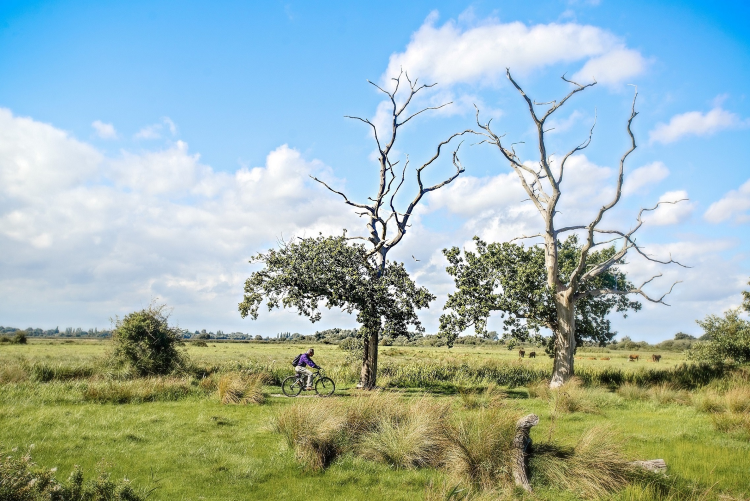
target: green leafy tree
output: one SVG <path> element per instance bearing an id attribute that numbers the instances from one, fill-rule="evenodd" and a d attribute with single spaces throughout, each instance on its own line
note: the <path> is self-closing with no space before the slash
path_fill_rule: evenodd
<path id="1" fill-rule="evenodd" d="M 697 360 L 719 363 L 729 360 L 742 364 L 750 362 L 750 321 L 740 318 L 741 308 L 727 310 L 723 317 L 709 314 L 705 319 L 696 321 L 704 331 L 705 335 L 700 338 L 709 340 L 698 343 L 692 347 L 689 353 L 689 358 Z"/>
<path id="2" fill-rule="evenodd" d="M 448 312 L 441 316 L 440 328 L 451 344 L 460 333 L 472 326 L 477 334 L 488 337 L 487 322 L 492 312 L 499 312 L 504 321 L 505 330 L 516 341 L 544 341 L 549 354 L 554 352 L 554 337 L 543 337 L 541 329 L 559 330 L 554 294 L 547 284 L 544 249 L 536 246 L 526 247 L 512 243 L 487 243 L 475 236 L 476 252 L 467 251 L 463 253 L 456 247 L 443 251 L 450 264 L 446 270 L 454 279 L 458 291 L 449 296 L 445 307 Z M 621 270 L 614 266 L 579 288 L 576 312 L 576 345 L 590 340 L 602 345 L 612 340 L 615 334 L 607 317 L 613 310 L 625 314 L 629 310 L 637 311 L 642 307 L 639 302 L 630 300 L 625 293 L 634 287 Z M 561 280 L 567 280 L 577 264 L 581 250 L 577 237 L 573 235 L 560 243 L 558 251 Z M 589 257 L 591 264 L 605 262 L 617 252 L 612 246 L 592 253 Z M 603 289 L 624 292 L 604 295 L 589 294 Z"/>
<path id="3" fill-rule="evenodd" d="M 159 375 L 168 374 L 184 368 L 187 363 L 186 355 L 177 348 L 183 344 L 182 337 L 182 331 L 178 328 L 168 326 L 168 316 L 165 305 L 151 305 L 146 309 L 128 314 L 122 319 L 117 319 L 115 329 L 112 334 L 114 349 L 113 355 L 116 360 L 132 368 L 138 376 Z"/>
<path id="4" fill-rule="evenodd" d="M 743 299 L 742 307 L 746 312 L 750 312 L 750 291 L 742 291 Z M 750 285 L 750 281 L 749 280 L 748 285 Z"/>
<path id="5" fill-rule="evenodd" d="M 560 227 L 556 220 L 563 195 L 566 163 L 572 156 L 588 147 L 593 136 L 593 125 L 587 139 L 564 154 L 558 156 L 548 148 L 546 134 L 549 130 L 547 120 L 576 94 L 596 84 L 596 81 L 582 86 L 563 77 L 564 81 L 575 87 L 563 99 L 546 102 L 537 102 L 531 99 L 507 70 L 506 75 L 521 96 L 527 107 L 536 132 L 534 140 L 535 159 L 523 160 L 516 151 L 516 144 L 505 140 L 505 135 L 494 132 L 489 121 L 482 125 L 477 111 L 477 134 L 483 137 L 482 142 L 494 146 L 516 174 L 521 185 L 539 214 L 542 223 L 539 234 L 521 238 L 541 238 L 544 246 L 544 270 L 550 298 L 554 304 L 556 319 L 552 324 L 554 333 L 554 362 L 550 387 L 558 387 L 574 375 L 574 357 L 577 337 L 581 338 L 576 321 L 581 316 L 577 311 L 581 299 L 626 294 L 639 294 L 649 301 L 662 302 L 666 294 L 652 300 L 642 288 L 656 277 L 651 278 L 639 287 L 633 287 L 627 291 L 605 287 L 600 289 L 591 288 L 590 284 L 594 283 L 612 267 L 620 263 L 630 249 L 649 260 L 664 264 L 673 263 L 672 259 L 661 261 L 645 254 L 636 242 L 634 234 L 643 224 L 641 217 L 644 211 L 655 210 L 660 204 L 677 202 L 660 202 L 653 208 L 640 210 L 635 227 L 627 231 L 599 227 L 605 216 L 621 200 L 625 161 L 636 148 L 636 141 L 631 126 L 636 115 L 634 98 L 626 129 L 630 140 L 630 147 L 620 158 L 616 185 L 610 200 L 602 205 L 589 222 Z M 564 234 L 581 234 L 582 243 L 574 267 L 567 273 L 561 269 L 564 259 L 559 252 Z M 597 247 L 606 245 L 614 240 L 619 240 L 619 249 L 603 261 L 594 263 Z M 604 316 L 593 314 L 590 325 L 594 325 L 597 318 Z M 593 307 L 600 307 L 606 303 L 592 302 Z M 602 331 L 601 326 L 594 331 Z"/>
<path id="6" fill-rule="evenodd" d="M 400 300 L 404 307 L 392 308 L 387 316 L 378 312 L 385 303 L 379 303 L 388 287 L 402 287 L 393 282 L 402 278 L 412 284 L 402 266 L 387 261 L 387 254 L 402 241 L 408 230 L 412 213 L 425 195 L 449 184 L 464 171 L 457 157 L 458 147 L 453 153 L 453 164 L 455 172 L 435 184 L 426 183 L 426 169 L 438 160 L 444 147 L 455 138 L 472 131 L 464 131 L 450 135 L 447 139 L 438 143 L 434 154 L 414 169 L 416 189 L 413 198 L 405 204 L 400 204 L 403 187 L 407 184 L 407 171 L 411 165 L 408 155 L 404 159 L 398 150 L 403 150 L 403 145 L 396 148 L 401 128 L 426 111 L 442 108 L 450 103 L 413 111 L 412 106 L 414 97 L 423 90 L 431 88 L 436 84 L 419 84 L 417 79 L 412 80 L 402 71 L 397 77 L 391 79 L 390 90 L 369 82 L 387 97 L 389 108 L 387 125 L 380 128 L 368 119 L 359 117 L 346 117 L 365 123 L 371 130 L 375 145 L 378 168 L 377 189 L 365 202 L 354 201 L 344 193 L 333 188 L 320 179 L 312 178 L 343 199 L 344 203 L 355 209 L 366 222 L 366 236 L 350 237 L 366 241 L 368 248 L 364 255 L 366 266 L 372 272 L 368 281 L 373 283 L 371 289 L 378 292 L 378 298 L 373 298 L 370 305 L 358 307 L 360 321 L 365 329 L 361 331 L 364 338 L 360 387 L 374 389 L 377 376 L 377 360 L 379 337 L 389 334 L 387 329 L 403 324 L 405 320 L 398 319 L 403 313 L 411 320 L 411 310 L 423 301 L 424 295 L 410 300 Z M 381 287 L 373 284 L 381 279 L 385 281 Z M 332 297 L 331 301 L 339 301 L 338 297 Z"/>
<path id="7" fill-rule="evenodd" d="M 387 261 L 382 265 L 362 244 L 348 244 L 345 236 L 333 237 L 320 236 L 316 238 L 306 238 L 284 244 L 280 248 L 256 255 L 250 262 L 262 263 L 264 268 L 252 274 L 245 282 L 243 301 L 239 305 L 241 316 L 257 319 L 260 306 L 265 300 L 269 311 L 275 308 L 293 308 L 314 323 L 322 318 L 320 307 L 339 308 L 349 313 L 356 312 L 363 339 L 377 338 L 379 333 L 392 338 L 408 334 L 409 324 L 424 332 L 415 310 L 427 307 L 434 297 L 426 288 L 416 286 L 401 263 Z M 377 351 L 371 359 L 373 374 L 377 371 Z M 369 388 L 376 384 L 373 377 L 365 386 Z"/>

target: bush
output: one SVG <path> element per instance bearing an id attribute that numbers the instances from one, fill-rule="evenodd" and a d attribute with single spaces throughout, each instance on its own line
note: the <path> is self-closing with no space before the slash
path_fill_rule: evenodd
<path id="1" fill-rule="evenodd" d="M 129 314 L 121 320 L 117 320 L 115 329 L 112 335 L 114 346 L 114 359 L 132 368 L 134 372 L 141 376 L 169 374 L 184 368 L 187 362 L 186 355 L 178 350 L 178 346 L 182 345 L 182 333 L 180 329 L 168 326 L 168 316 L 165 312 L 166 305 L 156 306 L 152 305 L 145 309 Z"/>
<path id="2" fill-rule="evenodd" d="M 27 333 L 24 331 L 17 331 L 14 335 L 12 341 L 15 344 L 27 344 Z"/>
<path id="3" fill-rule="evenodd" d="M 65 482 L 58 482 L 54 476 L 56 469 L 43 469 L 33 463 L 29 454 L 17 457 L 14 451 L 6 451 L 0 450 L 0 501 L 44 501 L 48 500 L 61 501 L 138 501 L 145 500 L 149 493 L 135 490 L 127 479 L 116 481 L 112 480 L 109 473 L 104 471 L 100 472 L 96 479 L 84 481 L 84 474 L 77 466 Z"/>
<path id="4" fill-rule="evenodd" d="M 709 340 L 695 345 L 689 352 L 689 358 L 713 363 L 721 363 L 728 359 L 738 364 L 750 363 L 750 321 L 740 318 L 741 309 L 729 309 L 722 318 L 711 314 L 703 320 L 696 322 L 703 328 L 705 335 L 701 337 Z"/>

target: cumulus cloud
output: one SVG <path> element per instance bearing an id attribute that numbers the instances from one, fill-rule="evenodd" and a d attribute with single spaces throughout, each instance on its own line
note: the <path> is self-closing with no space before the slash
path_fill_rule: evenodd
<path id="1" fill-rule="evenodd" d="M 660 226 L 669 225 L 673 225 L 681 223 L 690 217 L 695 208 L 695 204 L 688 200 L 688 193 L 683 190 L 678 191 L 672 191 L 664 193 L 659 199 L 659 202 L 678 202 L 676 203 L 665 203 L 660 205 L 653 211 L 644 213 L 643 220 L 650 225 Z"/>
<path id="2" fill-rule="evenodd" d="M 656 161 L 635 169 L 625 178 L 622 189 L 623 196 L 628 196 L 642 192 L 648 192 L 649 188 L 666 178 L 670 173 L 667 167 L 661 161 Z"/>
<path id="3" fill-rule="evenodd" d="M 360 221 L 342 206 L 341 202 L 307 177 L 311 174 L 331 178 L 330 170 L 319 161 L 305 159 L 300 153 L 284 144 L 268 154 L 264 166 L 243 167 L 232 173 L 216 172 L 180 141 L 158 150 L 138 154 L 126 152 L 112 159 L 54 127 L 0 109 L 0 275 L 1 315 L 9 322 L 18 317 L 53 326 L 71 316 L 98 319 L 93 325 L 106 326 L 106 319 L 143 305 L 156 296 L 176 307 L 175 316 L 183 320 L 223 317 L 239 323 L 236 305 L 241 298 L 242 283 L 249 273 L 248 258 L 258 251 L 276 244 L 278 238 L 340 233 L 342 228 L 359 229 Z"/>
<path id="4" fill-rule="evenodd" d="M 100 138 L 107 139 L 112 139 L 117 138 L 117 133 L 113 125 L 109 123 L 105 123 L 100 121 L 101 120 L 97 120 L 92 123 L 92 127 L 94 128 L 96 133 Z"/>
<path id="5" fill-rule="evenodd" d="M 750 126 L 750 120 L 743 120 L 736 114 L 723 109 L 719 105 L 706 113 L 694 111 L 676 115 L 671 118 L 668 124 L 660 123 L 649 133 L 650 142 L 668 144 L 688 136 L 709 136 L 726 129 Z"/>
<path id="6" fill-rule="evenodd" d="M 738 223 L 745 223 L 750 222 L 750 214 L 747 213 L 750 211 L 750 180 L 748 180 L 736 190 L 732 190 L 718 201 L 711 204 L 703 217 L 708 221 L 714 223 L 720 223 L 732 219 Z"/>
<path id="7" fill-rule="evenodd" d="M 494 83 L 509 67 L 514 71 L 524 73 L 555 64 L 586 62 L 577 76 L 585 80 L 595 78 L 601 83 L 616 84 L 641 73 L 645 67 L 645 59 L 635 50 L 627 48 L 623 41 L 609 31 L 594 26 L 571 23 L 560 24 L 554 23 L 528 26 L 521 22 L 501 23 L 492 19 L 466 27 L 452 19 L 441 26 L 437 26 L 438 14 L 434 11 L 413 35 L 405 51 L 391 55 L 383 80 L 398 74 L 401 68 L 422 79 L 436 81 L 443 85 L 462 83 Z"/>

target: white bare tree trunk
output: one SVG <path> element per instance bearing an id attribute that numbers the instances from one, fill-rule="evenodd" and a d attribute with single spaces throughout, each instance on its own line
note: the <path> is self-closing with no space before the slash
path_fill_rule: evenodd
<path id="1" fill-rule="evenodd" d="M 576 346 L 575 335 L 575 303 L 569 298 L 570 294 L 562 293 L 555 294 L 555 302 L 557 313 L 557 328 L 554 333 L 555 337 L 555 347 L 553 371 L 550 383 L 550 388 L 556 388 L 561 386 L 571 378 L 574 374 L 574 355 Z"/>

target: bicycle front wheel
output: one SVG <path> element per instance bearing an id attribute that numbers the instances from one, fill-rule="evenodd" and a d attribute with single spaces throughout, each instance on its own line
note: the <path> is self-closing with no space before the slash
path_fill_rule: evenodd
<path id="1" fill-rule="evenodd" d="M 323 397 L 327 397 L 333 394 L 335 390 L 335 385 L 334 381 L 330 378 L 326 377 L 322 377 L 316 381 L 315 386 L 315 390 L 318 395 Z"/>
<path id="2" fill-rule="evenodd" d="M 282 390 L 284 394 L 288 397 L 296 397 L 302 390 L 302 386 L 296 376 L 288 376 L 282 383 Z"/>

